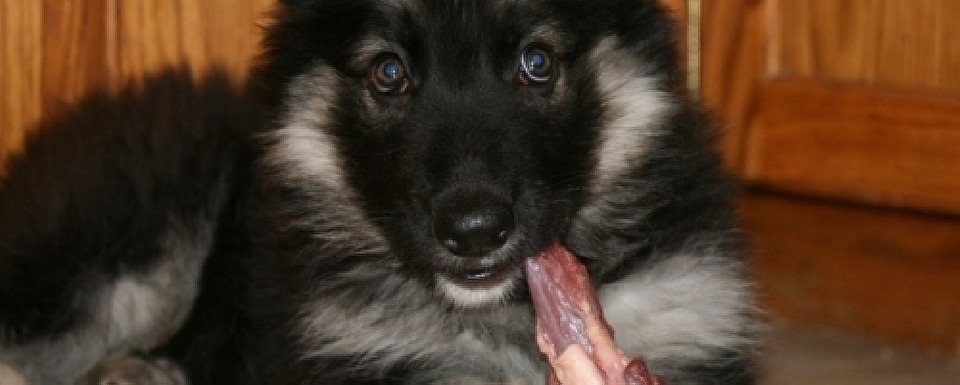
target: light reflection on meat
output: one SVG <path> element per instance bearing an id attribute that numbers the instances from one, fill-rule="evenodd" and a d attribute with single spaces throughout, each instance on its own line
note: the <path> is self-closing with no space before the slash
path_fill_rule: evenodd
<path id="1" fill-rule="evenodd" d="M 626 357 L 615 345 L 611 329 L 604 319 L 598 298 L 590 282 L 586 269 L 572 254 L 559 244 L 555 244 L 536 258 L 528 259 L 525 269 L 537 319 L 536 330 L 538 347 L 546 356 L 551 366 L 546 378 L 549 385 L 664 385 L 662 378 L 651 374 L 642 359 Z"/>

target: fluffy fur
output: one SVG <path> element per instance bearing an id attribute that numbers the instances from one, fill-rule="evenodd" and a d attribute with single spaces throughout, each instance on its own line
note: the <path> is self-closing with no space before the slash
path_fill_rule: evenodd
<path id="1" fill-rule="evenodd" d="M 171 72 L 114 100 L 96 95 L 31 139 L 24 157 L 13 161 L 0 193 L 0 358 L 35 383 L 68 384 L 102 361 L 137 350 L 151 350 L 183 364 L 192 383 L 307 384 L 542 384 L 544 364 L 534 345 L 532 314 L 520 264 L 556 240 L 563 243 L 587 264 L 619 343 L 629 354 L 642 356 L 672 384 L 750 384 L 751 300 L 743 271 L 729 183 L 722 174 L 706 118 L 679 87 L 672 26 L 664 11 L 650 1 L 624 0 L 462 1 L 440 0 L 283 0 L 265 39 L 265 53 L 248 90 L 233 90 L 218 76 L 199 84 Z M 262 99 L 255 109 L 247 100 L 248 93 Z"/>
<path id="2" fill-rule="evenodd" d="M 106 357 L 157 347 L 172 335 L 187 316 L 199 288 L 200 267 L 211 252 L 221 219 L 233 199 L 231 191 L 243 150 L 243 140 L 253 109 L 223 75 L 215 75 L 198 85 L 183 71 L 170 71 L 139 85 L 132 85 L 119 95 L 95 94 L 44 123 L 26 144 L 25 154 L 8 161 L 9 173 L 0 183 L 0 360 L 20 369 L 33 384 L 68 384 Z"/>

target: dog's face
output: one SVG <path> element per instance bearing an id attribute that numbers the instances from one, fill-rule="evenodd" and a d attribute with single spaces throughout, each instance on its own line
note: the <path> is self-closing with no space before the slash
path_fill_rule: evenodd
<path id="1" fill-rule="evenodd" d="M 267 40 L 274 54 L 263 72 L 284 80 L 274 131 L 267 161 L 281 169 L 286 182 L 313 203 L 297 209 L 324 213 L 305 214 L 316 228 L 316 238 L 332 244 L 352 244 L 357 251 L 396 257 L 396 267 L 418 276 L 422 282 L 459 306 L 472 307 L 500 302 L 519 285 L 522 262 L 555 241 L 584 244 L 606 219 L 604 211 L 618 200 L 618 180 L 636 171 L 672 109 L 671 90 L 675 82 L 671 43 L 666 20 L 657 8 L 638 0 L 608 1 L 507 1 L 395 0 L 305 1 L 287 1 Z"/>

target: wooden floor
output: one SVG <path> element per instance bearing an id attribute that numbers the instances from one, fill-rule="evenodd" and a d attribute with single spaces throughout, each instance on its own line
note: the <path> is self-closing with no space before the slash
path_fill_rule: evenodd
<path id="1" fill-rule="evenodd" d="M 749 261 L 761 306 L 771 317 L 788 321 L 791 325 L 825 326 L 905 344 L 927 347 L 954 354 L 960 338 L 960 217 L 851 204 L 830 200 L 757 191 L 751 191 L 742 201 L 742 214 L 750 241 Z"/>
<path id="2" fill-rule="evenodd" d="M 768 335 L 766 348 L 761 355 L 761 385 L 960 385 L 960 350 L 953 356 L 933 355 L 912 349 L 891 346 L 866 338 L 827 330 L 777 329 Z"/>

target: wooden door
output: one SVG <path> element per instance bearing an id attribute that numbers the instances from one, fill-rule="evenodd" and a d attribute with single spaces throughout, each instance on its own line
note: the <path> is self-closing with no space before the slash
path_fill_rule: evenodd
<path id="1" fill-rule="evenodd" d="M 731 168 L 745 180 L 748 189 L 741 209 L 754 240 L 751 256 L 762 302 L 776 320 L 832 326 L 944 350 L 960 349 L 960 47 L 955 38 L 960 35 L 960 2 L 949 0 L 729 0 L 703 3 L 703 97 L 726 121 L 727 138 L 723 143 Z"/>

